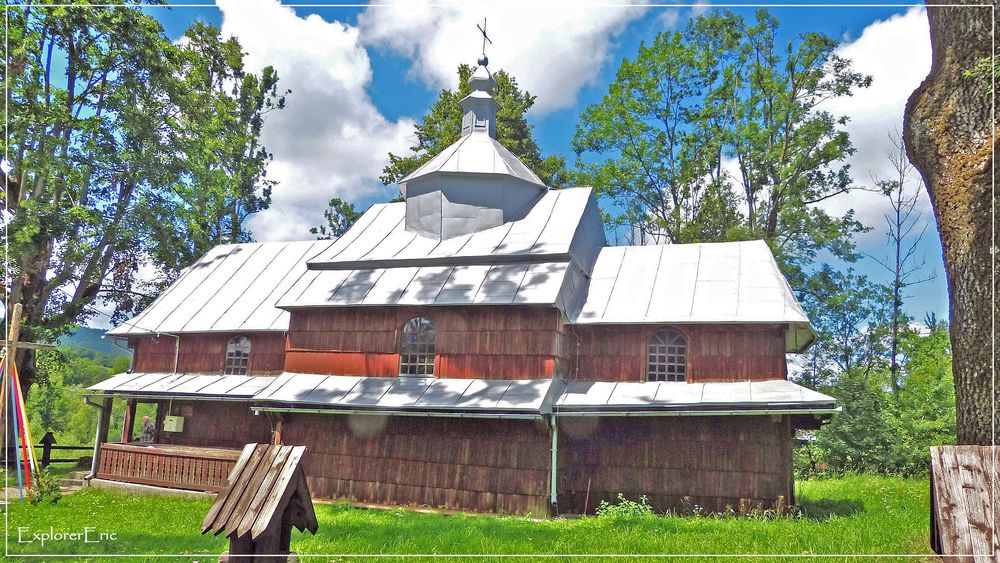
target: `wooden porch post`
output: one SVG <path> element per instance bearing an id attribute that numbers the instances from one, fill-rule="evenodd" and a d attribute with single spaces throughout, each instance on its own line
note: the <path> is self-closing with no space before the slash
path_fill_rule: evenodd
<path id="1" fill-rule="evenodd" d="M 137 399 L 128 399 L 124 419 L 121 442 L 126 443 L 130 442 L 134 427 L 136 407 L 137 403 Z"/>

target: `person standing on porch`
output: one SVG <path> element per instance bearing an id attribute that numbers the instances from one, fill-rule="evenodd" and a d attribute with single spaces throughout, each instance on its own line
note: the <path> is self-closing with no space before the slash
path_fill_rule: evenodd
<path id="1" fill-rule="evenodd" d="M 141 437 L 141 442 L 153 442 L 155 437 L 155 426 L 151 421 L 149 416 L 144 416 L 142 420 L 143 422 L 143 429 Z"/>

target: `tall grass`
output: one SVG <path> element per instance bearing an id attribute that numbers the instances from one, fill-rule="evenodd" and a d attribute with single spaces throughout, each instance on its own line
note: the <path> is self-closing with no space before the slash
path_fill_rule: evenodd
<path id="1" fill-rule="evenodd" d="M 773 554 L 831 555 L 864 554 L 909 554 L 928 555 L 928 485 L 926 480 L 851 475 L 843 478 L 801 482 L 796 489 L 801 513 L 793 518 L 676 517 L 541 519 L 526 517 L 475 515 L 447 515 L 399 510 L 362 510 L 342 504 L 316 504 L 320 527 L 317 535 L 294 532 L 291 549 L 301 554 L 381 554 L 524 555 L 502 561 L 534 561 L 541 555 L 578 554 L 604 555 L 671 554 L 706 554 L 686 561 L 722 559 L 708 555 L 758 555 L 754 560 L 769 560 Z M 10 554 L 191 554 L 178 560 L 212 560 L 227 547 L 225 539 L 199 535 L 200 522 L 211 502 L 159 497 L 140 497 L 87 489 L 64 498 L 58 505 L 11 506 L 9 527 Z M 17 543 L 17 527 L 35 531 L 73 531 L 92 526 L 95 532 L 116 532 L 116 539 L 87 544 L 77 542 Z M 497 557 L 454 557 L 445 561 L 502 560 Z M 363 561 L 403 561 L 411 558 L 375 557 Z M 824 561 L 847 559 L 842 557 L 824 557 Z M 355 557 L 340 557 L 335 560 L 362 560 Z M 545 561 L 570 560 L 553 556 Z"/>

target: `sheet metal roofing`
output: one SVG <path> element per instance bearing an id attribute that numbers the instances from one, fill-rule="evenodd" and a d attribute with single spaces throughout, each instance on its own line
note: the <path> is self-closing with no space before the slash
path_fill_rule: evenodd
<path id="1" fill-rule="evenodd" d="M 153 396 L 161 396 L 165 398 L 194 398 L 239 399 L 248 400 L 268 385 L 275 378 L 270 376 L 253 376 L 205 374 L 147 373 L 137 372 L 120 374 L 95 385 L 88 387 L 87 391 L 114 394 Z"/>
<path id="2" fill-rule="evenodd" d="M 530 414 L 637 411 L 669 411 L 697 409 L 759 410 L 764 409 L 835 409 L 836 399 L 783 380 L 726 383 L 644 382 L 590 382 L 553 379 L 500 380 L 490 379 L 452 379 L 397 377 L 337 376 L 285 372 L 278 376 L 231 376 L 196 374 L 143 373 L 120 374 L 87 389 L 93 393 L 187 399 L 237 400 L 288 408 L 311 408 L 337 410 L 365 410 L 383 412 L 498 413 Z"/>
<path id="3" fill-rule="evenodd" d="M 814 339 L 808 318 L 796 299 L 778 267 L 768 246 L 762 241 L 741 242 L 617 247 L 602 247 L 590 278 L 582 308 L 573 321 L 578 324 L 695 323 L 770 323 L 790 325 L 788 350 L 802 350 Z"/>
<path id="4" fill-rule="evenodd" d="M 190 267 L 144 311 L 109 332 L 111 336 L 119 336 L 159 332 L 163 333 L 280 331 L 287 330 L 289 313 L 274 306 L 293 283 L 306 273 L 306 260 L 331 243 L 323 241 L 253 243 L 217 246 Z"/>
<path id="5" fill-rule="evenodd" d="M 538 304 L 553 305 L 564 311 L 572 311 L 576 305 L 577 290 L 583 283 L 584 273 L 572 262 L 550 263 L 492 264 L 368 269 L 364 270 L 329 270 L 309 271 L 288 290 L 276 306 L 290 309 L 308 307 L 378 305 L 457 305 L 480 304 Z"/>
<path id="6" fill-rule="evenodd" d="M 351 376 L 333 376 L 293 373 L 283 373 L 253 398 L 255 402 L 281 403 L 296 406 L 310 406 L 356 410 L 395 411 L 462 411 L 466 412 L 487 411 L 519 412 L 533 414 L 546 413 L 562 385 L 558 380 L 546 379 L 516 380 L 448 379 L 403 377 L 395 378 Z"/>
<path id="7" fill-rule="evenodd" d="M 697 383 L 675 382 L 569 382 L 555 404 L 556 413 L 597 410 L 719 408 L 735 408 L 739 407 L 768 408 L 834 407 L 836 402 L 834 398 L 808 389 L 786 380 L 772 380 L 755 382 L 717 382 Z"/>
<path id="8" fill-rule="evenodd" d="M 589 271 L 597 252 L 606 242 L 596 201 L 590 188 L 574 188 L 545 192 L 524 218 L 473 233 L 445 239 L 425 236 L 405 230 L 405 202 L 374 205 L 340 238 L 308 262 L 310 269 L 339 269 L 348 270 L 416 266 L 443 266 L 508 262 L 545 262 L 575 260 L 584 271 Z"/>
<path id="9" fill-rule="evenodd" d="M 514 155 L 493 138 L 485 134 L 469 134 L 464 136 L 398 182 L 403 185 L 405 194 L 405 183 L 440 172 L 451 173 L 494 174 L 508 175 L 545 189 L 544 183 L 524 164 Z"/>

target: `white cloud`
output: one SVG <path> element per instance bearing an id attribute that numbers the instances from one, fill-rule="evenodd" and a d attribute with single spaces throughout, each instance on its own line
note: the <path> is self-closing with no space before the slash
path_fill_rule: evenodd
<path id="1" fill-rule="evenodd" d="M 888 160 L 888 151 L 892 148 L 887 135 L 902 131 L 903 113 L 908 97 L 926 76 L 930 69 L 931 53 L 927 17 L 924 8 L 914 7 L 903 13 L 868 25 L 857 39 L 837 48 L 837 54 L 852 61 L 854 69 L 873 76 L 872 86 L 858 91 L 852 96 L 830 100 L 821 107 L 835 115 L 847 115 L 850 119 L 847 128 L 856 151 L 848 160 L 856 185 L 872 186 L 872 178 L 891 179 L 894 174 Z M 848 195 L 827 200 L 823 207 L 839 214 L 850 208 L 854 209 L 860 221 L 875 228 L 860 240 L 861 246 L 885 243 L 883 214 L 890 210 L 888 203 L 883 197 L 869 192 L 855 191 Z M 925 194 L 918 208 L 924 222 L 932 219 L 929 202 Z M 920 177 L 914 170 L 913 181 Z"/>
<path id="2" fill-rule="evenodd" d="M 641 16 L 644 11 L 643 7 L 554 5 L 549 3 L 542 7 L 507 6 L 479 3 L 464 3 L 459 6 L 416 6 L 412 4 L 368 7 L 359 19 L 363 42 L 373 46 L 388 49 L 413 60 L 412 75 L 433 89 L 454 87 L 456 67 L 462 63 L 474 64 L 482 48 L 482 38 L 475 26 L 487 18 L 487 31 L 494 44 L 486 46 L 492 70 L 504 69 L 516 77 L 520 85 L 539 97 L 532 113 L 541 114 L 573 106 L 581 88 L 595 81 L 605 63 L 609 61 L 616 40 L 630 21 Z"/>
<path id="3" fill-rule="evenodd" d="M 222 16 L 222 32 L 224 36 L 236 35 L 247 54 L 247 69 L 258 72 L 265 64 L 274 66 L 279 76 L 279 90 L 291 89 L 286 109 L 272 113 L 267 117 L 262 134 L 262 142 L 275 157 L 268 171 L 269 177 L 279 181 L 270 208 L 250 218 L 249 226 L 257 240 L 311 239 L 308 229 L 323 222 L 322 212 L 331 196 L 354 200 L 372 195 L 382 188 L 377 178 L 390 151 L 401 152 L 410 144 L 405 139 L 412 135 L 413 121 L 406 119 L 395 122 L 387 120 L 373 104 L 366 91 L 372 77 L 371 61 L 361 42 L 358 28 L 312 15 L 304 18 L 275 0 L 217 0 Z"/>

